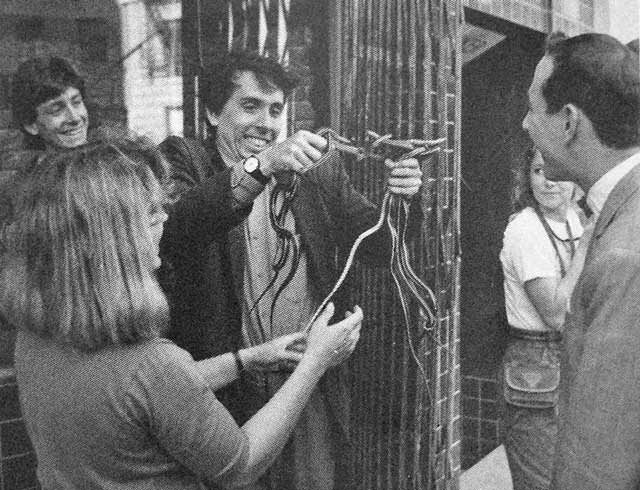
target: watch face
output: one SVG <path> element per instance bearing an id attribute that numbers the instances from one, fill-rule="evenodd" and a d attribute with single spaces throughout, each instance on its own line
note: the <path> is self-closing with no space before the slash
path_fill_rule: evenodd
<path id="1" fill-rule="evenodd" d="M 259 160 L 254 156 L 249 156 L 245 161 L 243 165 L 245 170 L 247 173 L 251 173 L 255 171 L 259 168 Z"/>

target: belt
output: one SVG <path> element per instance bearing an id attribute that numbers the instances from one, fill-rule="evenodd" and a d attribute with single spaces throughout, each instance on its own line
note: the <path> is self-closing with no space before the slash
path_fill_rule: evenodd
<path id="1" fill-rule="evenodd" d="M 510 325 L 509 328 L 509 334 L 510 336 L 518 339 L 542 341 L 557 342 L 562 340 L 562 333 L 558 331 L 554 330 L 539 331 L 535 330 L 531 330 L 514 327 Z"/>

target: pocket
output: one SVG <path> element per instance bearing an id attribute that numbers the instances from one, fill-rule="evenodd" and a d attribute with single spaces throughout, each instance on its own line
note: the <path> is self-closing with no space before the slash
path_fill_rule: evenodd
<path id="1" fill-rule="evenodd" d="M 525 408 L 551 408 L 556 406 L 558 401 L 558 392 L 560 377 L 559 363 L 549 363 L 541 364 L 531 360 L 513 359 L 504 363 L 504 395 L 506 403 Z"/>

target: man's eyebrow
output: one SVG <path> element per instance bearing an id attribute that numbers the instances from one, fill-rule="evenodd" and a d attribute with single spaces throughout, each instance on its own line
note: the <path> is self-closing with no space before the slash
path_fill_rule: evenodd
<path id="1" fill-rule="evenodd" d="M 44 102 L 42 105 L 44 109 L 55 109 L 64 105 L 64 102 L 60 100 L 51 100 L 53 101 Z"/>
<path id="2" fill-rule="evenodd" d="M 252 97 L 243 97 L 241 100 L 242 103 L 249 103 L 258 104 L 262 103 L 262 100 L 258 98 Z"/>

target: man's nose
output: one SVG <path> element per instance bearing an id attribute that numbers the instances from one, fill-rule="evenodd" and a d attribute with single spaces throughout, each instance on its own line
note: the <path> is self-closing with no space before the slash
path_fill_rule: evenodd
<path id="1" fill-rule="evenodd" d="M 70 104 L 66 106 L 66 110 L 65 112 L 67 121 L 77 123 L 82 120 L 82 109 L 79 107 L 75 107 Z"/>
<path id="2" fill-rule="evenodd" d="M 265 111 L 260 111 L 259 118 L 257 125 L 258 126 L 265 129 L 272 130 L 276 128 L 278 123 L 278 119 L 272 115 L 269 110 L 263 110 Z"/>
<path id="3" fill-rule="evenodd" d="M 524 131 L 528 131 L 529 124 L 528 123 L 528 112 L 526 113 L 522 121 L 522 128 Z"/>

